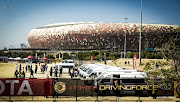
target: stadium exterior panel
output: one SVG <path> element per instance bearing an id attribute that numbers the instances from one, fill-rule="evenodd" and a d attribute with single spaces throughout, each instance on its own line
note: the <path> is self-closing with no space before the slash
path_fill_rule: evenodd
<path id="1" fill-rule="evenodd" d="M 71 50 L 123 50 L 124 48 L 125 35 L 126 33 L 126 46 L 127 50 L 138 50 L 139 48 L 139 42 L 140 24 L 130 23 L 95 23 L 91 22 L 85 23 L 83 22 L 75 23 L 71 22 L 73 23 L 64 23 L 54 24 L 48 25 L 34 29 L 31 30 L 28 35 L 28 41 L 31 48 L 45 48 L 50 49 Z M 169 37 L 176 37 L 178 33 L 179 31 L 180 33 L 180 26 L 176 25 L 171 25 L 149 24 L 143 24 L 142 27 L 142 50 L 144 50 L 148 48 L 155 48 L 155 47 L 159 48 L 171 38 Z"/>

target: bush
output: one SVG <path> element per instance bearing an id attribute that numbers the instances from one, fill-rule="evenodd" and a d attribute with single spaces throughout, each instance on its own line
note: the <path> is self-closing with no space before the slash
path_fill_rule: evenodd
<path id="1" fill-rule="evenodd" d="M 138 59 L 139 57 L 139 52 L 137 52 L 133 53 L 133 56 L 136 55 Z M 141 58 L 142 58 L 142 57 L 141 56 Z"/>
<path id="2" fill-rule="evenodd" d="M 163 54 L 160 52 L 156 52 L 155 54 L 155 58 L 158 59 L 162 59 L 163 58 Z"/>
<path id="3" fill-rule="evenodd" d="M 133 58 L 133 53 L 131 52 L 127 52 L 126 54 L 126 58 Z"/>
<path id="4" fill-rule="evenodd" d="M 146 58 L 146 55 L 150 52 L 144 51 L 141 53 L 141 57 L 144 58 Z"/>
<path id="5" fill-rule="evenodd" d="M 70 59 L 70 57 L 68 53 L 64 53 L 63 55 L 63 59 Z"/>
<path id="6" fill-rule="evenodd" d="M 150 59 L 154 59 L 155 57 L 153 53 L 148 53 L 146 56 L 146 58 Z"/>
<path id="7" fill-rule="evenodd" d="M 46 55 L 46 58 L 50 59 L 54 59 L 56 58 L 52 55 L 48 55 L 47 57 Z"/>

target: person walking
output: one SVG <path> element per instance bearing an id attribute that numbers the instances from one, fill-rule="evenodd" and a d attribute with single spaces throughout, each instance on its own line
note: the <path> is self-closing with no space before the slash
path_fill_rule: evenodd
<path id="1" fill-rule="evenodd" d="M 50 89 L 50 84 L 49 77 L 47 77 L 45 82 L 44 83 L 43 89 L 44 91 L 44 97 L 48 98 L 48 96 L 50 92 L 49 93 Z"/>
<path id="2" fill-rule="evenodd" d="M 34 74 L 33 69 L 31 69 L 30 75 L 30 79 L 32 75 L 33 79 L 34 77 L 33 72 Z"/>
<path id="3" fill-rule="evenodd" d="M 18 75 L 19 73 L 16 69 L 15 74 L 15 78 L 18 78 Z"/>
<path id="4" fill-rule="evenodd" d="M 45 64 L 45 69 L 47 73 L 48 66 L 49 65 Z"/>
<path id="5" fill-rule="evenodd" d="M 55 68 L 54 78 L 55 77 L 57 77 L 57 68 Z"/>
<path id="6" fill-rule="evenodd" d="M 22 69 L 21 68 L 21 63 L 19 67 L 19 71 L 20 73 Z"/>
<path id="7" fill-rule="evenodd" d="M 74 76 L 74 69 L 72 67 L 71 74 L 71 78 L 75 77 Z"/>
<path id="8" fill-rule="evenodd" d="M 125 61 L 125 66 L 127 63 L 127 61 Z"/>
<path id="9" fill-rule="evenodd" d="M 52 76 L 52 66 L 50 69 L 50 76 Z"/>
<path id="10" fill-rule="evenodd" d="M 35 72 L 37 75 L 37 69 L 38 69 L 37 65 L 35 65 Z"/>
<path id="11" fill-rule="evenodd" d="M 71 75 L 71 67 L 69 65 L 69 72 L 68 70 L 70 77 Z"/>
<path id="12" fill-rule="evenodd" d="M 45 71 L 45 65 L 43 65 L 43 74 Z"/>
<path id="13" fill-rule="evenodd" d="M 62 75 L 62 67 L 60 67 L 59 72 L 60 70 L 59 75 L 60 78 Z"/>
<path id="14" fill-rule="evenodd" d="M 25 68 L 26 70 L 27 73 L 27 64 Z"/>
<path id="15" fill-rule="evenodd" d="M 25 78 L 25 74 L 24 69 L 21 75 L 21 78 Z"/>
<path id="16" fill-rule="evenodd" d="M 22 72 L 19 72 L 19 76 L 18 74 L 19 78 L 21 78 L 21 76 Z"/>
<path id="17" fill-rule="evenodd" d="M 74 77 L 77 77 L 78 73 L 76 69 L 74 72 Z"/>

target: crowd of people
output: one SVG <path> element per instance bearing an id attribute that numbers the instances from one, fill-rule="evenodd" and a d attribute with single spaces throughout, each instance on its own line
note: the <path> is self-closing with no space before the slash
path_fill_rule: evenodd
<path id="1" fill-rule="evenodd" d="M 77 77 L 79 73 L 78 68 L 69 68 L 69 75 L 72 77 L 70 78 Z"/>
<path id="2" fill-rule="evenodd" d="M 16 78 L 25 78 L 26 76 L 25 71 L 26 73 L 29 69 L 30 73 L 30 78 L 31 76 L 34 77 L 33 74 L 32 65 L 26 65 L 25 68 L 20 65 L 22 64 L 19 64 L 19 68 L 17 64 L 16 63 L 15 67 L 15 71 L 14 76 Z"/>
<path id="3" fill-rule="evenodd" d="M 15 66 L 15 70 L 14 77 L 17 78 L 23 78 L 27 77 L 26 74 L 28 71 L 30 74 L 29 78 L 34 78 L 34 74 L 37 74 L 38 71 L 38 66 L 40 69 L 41 73 L 44 74 L 46 73 L 44 72 L 48 72 L 48 67 L 47 63 L 43 64 L 40 64 L 39 62 L 39 67 L 37 63 L 36 65 L 35 63 L 35 65 L 33 69 L 32 64 L 31 65 L 27 65 L 24 67 L 23 68 L 21 64 L 19 64 L 19 67 L 17 63 Z M 63 68 L 60 66 L 59 67 L 55 65 L 54 67 L 50 67 L 49 71 L 49 75 L 52 77 L 62 77 Z M 69 74 L 71 78 L 77 77 L 79 73 L 78 68 L 73 67 L 69 67 L 68 70 L 69 70 Z"/>
<path id="4" fill-rule="evenodd" d="M 62 77 L 62 72 L 63 70 L 61 66 L 58 70 L 58 66 L 54 66 L 54 70 L 52 66 L 50 69 L 50 75 L 51 77 L 54 71 L 54 77 L 58 77 L 58 71 L 59 73 L 59 77 Z"/>

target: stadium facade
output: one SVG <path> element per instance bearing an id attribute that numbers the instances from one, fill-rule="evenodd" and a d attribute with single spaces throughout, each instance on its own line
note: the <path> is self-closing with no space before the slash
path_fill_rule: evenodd
<path id="1" fill-rule="evenodd" d="M 140 24 L 132 23 L 96 23 L 90 22 L 86 23 L 82 22 L 74 23 L 76 22 L 73 22 L 69 23 L 63 23 L 47 25 L 42 27 L 36 28 L 31 30 L 28 35 L 28 41 L 31 48 L 45 48 L 49 49 L 68 50 L 115 50 L 122 51 L 124 48 L 125 35 L 126 33 L 127 49 L 128 50 L 138 50 L 139 48 L 139 42 Z M 176 36 L 180 30 L 180 26 L 176 25 L 171 25 L 151 24 L 143 24 L 142 27 L 142 50 L 144 50 L 148 48 L 152 48 L 159 47 L 159 48 L 171 38 L 169 37 L 176 37 Z"/>

